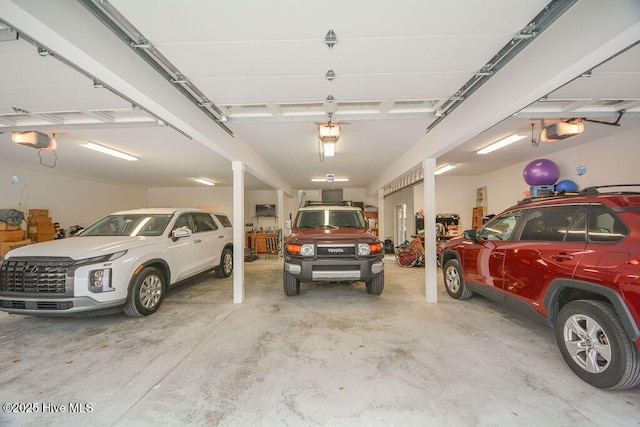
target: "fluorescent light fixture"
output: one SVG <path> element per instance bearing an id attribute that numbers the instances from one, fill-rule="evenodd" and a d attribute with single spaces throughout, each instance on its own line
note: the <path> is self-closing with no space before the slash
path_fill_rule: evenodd
<path id="1" fill-rule="evenodd" d="M 215 183 L 204 178 L 194 178 L 194 181 L 202 184 L 210 186 L 214 186 L 215 184 Z"/>
<path id="2" fill-rule="evenodd" d="M 130 161 L 137 161 L 138 159 L 137 157 L 115 150 L 92 142 L 88 142 L 84 144 L 79 144 L 83 147 L 109 155 L 125 160 Z"/>
<path id="3" fill-rule="evenodd" d="M 477 150 L 477 154 L 487 154 L 494 151 L 502 148 L 526 137 L 525 135 L 514 134 L 494 143 L 478 151 Z"/>
<path id="4" fill-rule="evenodd" d="M 457 167 L 457 164 L 447 164 L 435 170 L 434 171 L 434 175 L 439 175 L 449 171 Z"/>
<path id="5" fill-rule="evenodd" d="M 329 182 L 326 177 L 324 178 L 312 178 L 311 181 L 314 182 Z M 349 178 L 335 178 L 334 177 L 333 182 L 348 182 L 349 180 Z"/>

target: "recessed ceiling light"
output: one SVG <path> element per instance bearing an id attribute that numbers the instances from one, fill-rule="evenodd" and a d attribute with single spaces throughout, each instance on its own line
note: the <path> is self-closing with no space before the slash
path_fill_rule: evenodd
<path id="1" fill-rule="evenodd" d="M 194 181 L 202 184 L 210 186 L 214 186 L 215 184 L 215 183 L 204 178 L 194 178 Z"/>
<path id="2" fill-rule="evenodd" d="M 129 154 L 122 152 L 91 142 L 88 142 L 83 144 L 79 144 L 83 147 L 109 155 L 122 159 L 129 161 L 137 161 L 138 158 Z"/>
<path id="3" fill-rule="evenodd" d="M 477 154 L 487 154 L 494 151 L 502 148 L 526 137 L 525 135 L 514 134 L 510 136 L 496 142 L 478 151 L 477 150 Z"/>

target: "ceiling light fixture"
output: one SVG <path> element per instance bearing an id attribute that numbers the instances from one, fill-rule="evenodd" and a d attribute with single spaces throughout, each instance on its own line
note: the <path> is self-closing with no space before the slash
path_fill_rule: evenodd
<path id="1" fill-rule="evenodd" d="M 455 164 L 448 164 L 434 170 L 434 175 L 439 175 L 447 172 L 457 167 L 459 165 Z"/>
<path id="2" fill-rule="evenodd" d="M 193 180 L 196 182 L 209 186 L 215 186 L 215 183 L 204 178 L 194 178 Z"/>
<path id="3" fill-rule="evenodd" d="M 496 142 L 478 151 L 477 150 L 477 154 L 486 154 L 490 153 L 494 151 L 505 147 L 526 137 L 525 135 L 514 134 L 510 136 Z"/>
<path id="4" fill-rule="evenodd" d="M 109 155 L 125 160 L 130 161 L 137 161 L 138 158 L 129 154 L 122 152 L 91 142 L 88 142 L 83 144 L 79 144 L 83 147 Z"/>
<path id="5" fill-rule="evenodd" d="M 318 124 L 318 139 L 322 142 L 324 155 L 326 157 L 333 157 L 335 154 L 335 146 L 340 136 L 340 123 L 331 121 L 331 115 L 333 114 L 329 113 L 329 120 Z"/>
<path id="6" fill-rule="evenodd" d="M 581 134 L 584 130 L 584 123 L 581 121 L 577 122 L 560 122 L 544 127 L 540 136 L 540 141 L 551 143 L 560 141 L 567 138 Z"/>
<path id="7" fill-rule="evenodd" d="M 312 178 L 311 181 L 314 182 L 348 182 L 349 180 L 349 178 L 333 178 L 333 180 L 330 180 L 325 177 L 323 178 Z"/>

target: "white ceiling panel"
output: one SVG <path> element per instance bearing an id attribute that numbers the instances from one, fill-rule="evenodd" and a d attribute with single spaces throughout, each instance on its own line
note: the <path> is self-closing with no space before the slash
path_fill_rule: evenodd
<path id="1" fill-rule="evenodd" d="M 161 2 L 145 1 L 113 0 L 112 4 L 155 43 L 179 42 L 277 40 L 316 38 L 319 30 L 323 34 L 330 28 L 349 37 L 395 37 L 401 35 L 418 36 L 440 34 L 510 34 L 516 32 L 546 6 L 548 2 L 539 0 L 528 0 L 524 2 L 514 2 L 510 0 L 486 0 L 481 2 L 465 0 L 404 0 L 396 3 L 385 0 L 308 0 L 303 2 L 296 0 L 250 0 L 233 2 L 218 0 L 165 0 Z"/>

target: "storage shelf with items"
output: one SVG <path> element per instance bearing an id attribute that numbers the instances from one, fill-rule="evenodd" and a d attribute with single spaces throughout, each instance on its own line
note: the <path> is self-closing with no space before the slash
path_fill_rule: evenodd
<path id="1" fill-rule="evenodd" d="M 246 241 L 245 243 L 247 248 L 255 249 L 257 254 L 265 254 L 269 252 L 267 244 L 267 238 L 274 238 L 277 240 L 279 236 L 279 232 L 257 232 L 247 231 L 245 237 Z"/>
<path id="2" fill-rule="evenodd" d="M 363 216 L 367 222 L 367 226 L 370 228 L 372 233 L 379 236 L 378 227 L 379 229 L 378 214 L 378 207 L 367 206 L 363 211 Z"/>
<path id="3" fill-rule="evenodd" d="M 484 212 L 484 208 L 480 206 L 481 207 L 474 207 L 472 213 L 472 228 L 475 229 L 481 228 L 483 224 Z"/>
<path id="4" fill-rule="evenodd" d="M 461 234 L 460 226 L 459 221 L 459 214 L 455 213 L 441 213 L 436 215 L 436 225 L 437 237 L 440 239 L 447 239 L 460 236 Z"/>

